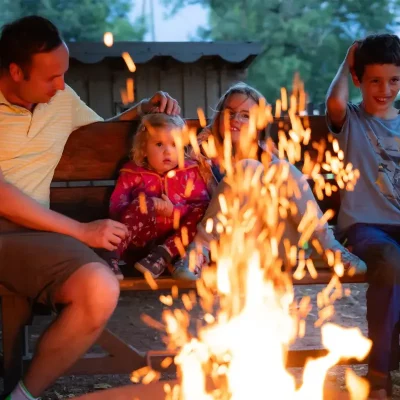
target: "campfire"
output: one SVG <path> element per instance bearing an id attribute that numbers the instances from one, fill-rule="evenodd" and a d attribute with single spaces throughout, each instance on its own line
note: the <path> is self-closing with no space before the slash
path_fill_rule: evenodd
<path id="1" fill-rule="evenodd" d="M 272 106 L 262 103 L 252 110 L 248 132 L 242 132 L 239 152 L 233 155 L 229 129 L 226 133 L 223 149 L 218 149 L 212 137 L 204 147 L 209 157 L 218 157 L 232 189 L 219 197 L 221 211 L 217 221 L 208 221 L 207 232 L 217 231 L 220 239 L 211 244 L 212 265 L 205 269 L 197 285 L 198 296 L 186 293 L 181 296 L 184 308 L 164 311 L 163 324 L 153 322 L 168 333 L 168 351 L 177 352 L 176 358 L 166 358 L 163 363 L 164 368 L 174 362 L 177 367 L 179 384 L 164 384 L 165 400 L 284 399 L 323 400 L 323 387 L 327 371 L 343 358 L 363 359 L 369 352 L 371 344 L 357 328 L 346 329 L 329 322 L 334 312 L 333 302 L 347 294 L 340 285 L 340 277 L 355 271 L 345 271 L 339 254 L 324 254 L 321 245 L 310 237 L 320 224 L 332 218 L 332 212 L 328 210 L 320 220 L 310 203 L 297 229 L 302 234 L 298 243 L 291 243 L 284 237 L 285 221 L 290 213 L 297 213 L 296 205 L 288 199 L 301 195 L 301 188 L 289 178 L 288 164 L 270 163 L 273 154 L 292 163 L 304 160 L 303 173 L 314 182 L 314 191 L 318 200 L 340 189 L 352 190 L 359 176 L 359 172 L 343 162 L 344 156 L 336 140 L 329 136 L 333 151 L 327 151 L 326 142 L 311 143 L 316 156 L 312 157 L 301 149 L 312 141 L 312 133 L 305 115 L 306 96 L 302 82 L 296 76 L 290 97 L 284 88 L 275 108 L 275 117 L 284 116 L 279 124 L 278 143 L 275 148 L 270 138 L 258 144 L 257 130 L 264 129 L 273 121 Z M 306 327 L 305 320 L 311 308 L 309 298 L 296 299 L 291 279 L 302 279 L 307 273 L 316 278 L 318 272 L 311 258 L 307 258 L 304 248 L 309 243 L 321 256 L 325 256 L 332 271 L 332 280 L 318 295 L 318 320 L 315 325 L 321 328 L 323 345 L 328 351 L 326 356 L 309 360 L 304 368 L 302 383 L 298 385 L 285 366 L 289 347 L 299 338 L 304 336 Z M 359 400 L 368 398 L 368 384 L 348 368 L 346 375 L 346 383 L 351 398 Z M 159 373 L 145 368 L 133 373 L 132 380 L 146 384 L 158 379 Z M 176 134 L 178 148 L 190 142 L 196 151 L 200 151 L 197 145 L 195 132 L 187 128 L 184 132 Z M 194 332 L 190 327 L 190 312 L 196 304 L 200 304 L 204 312 L 202 323 Z M 238 164 L 238 160 L 256 157 L 259 144 L 263 147 L 262 166 L 250 167 Z M 171 305 L 178 296 L 175 289 L 171 295 L 160 297 L 164 304 Z M 324 176 L 328 173 L 334 176 L 335 184 L 325 181 Z M 200 121 L 205 124 L 204 114 L 200 114 Z M 197 254 L 190 254 L 190 260 L 194 259 Z"/>

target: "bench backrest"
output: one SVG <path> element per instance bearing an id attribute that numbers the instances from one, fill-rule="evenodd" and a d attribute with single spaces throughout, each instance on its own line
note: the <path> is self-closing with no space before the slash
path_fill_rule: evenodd
<path id="1" fill-rule="evenodd" d="M 128 159 L 128 153 L 133 135 L 136 130 L 138 121 L 131 122 L 112 122 L 98 123 L 83 127 L 73 132 L 67 142 L 61 159 L 55 172 L 51 190 L 51 208 L 81 221 L 87 221 L 107 217 L 109 198 L 113 189 L 120 168 Z M 317 141 L 326 137 L 327 129 L 324 117 L 309 117 L 309 123 L 312 130 L 312 140 Z M 324 209 L 331 208 L 337 210 L 339 206 L 338 195 L 331 198 L 325 198 L 320 207 Z M 286 119 L 276 120 L 269 131 L 272 137 L 276 139 L 279 127 L 283 124 L 289 124 Z M 198 120 L 187 120 L 188 125 L 200 128 Z M 311 144 L 306 147 L 313 155 Z"/>

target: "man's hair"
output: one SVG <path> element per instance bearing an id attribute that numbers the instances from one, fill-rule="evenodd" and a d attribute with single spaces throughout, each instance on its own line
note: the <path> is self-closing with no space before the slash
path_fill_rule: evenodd
<path id="1" fill-rule="evenodd" d="M 163 113 L 154 113 L 152 114 L 148 114 L 143 117 L 135 135 L 133 139 L 133 143 L 130 155 L 133 161 L 139 166 L 147 167 L 147 162 L 145 154 L 145 151 L 148 140 L 154 129 L 168 127 L 175 128 L 180 131 L 184 128 L 185 124 L 184 120 L 179 115 L 170 115 Z"/>
<path id="2" fill-rule="evenodd" d="M 360 82 L 361 82 L 367 65 L 380 64 L 378 65 L 389 64 L 400 66 L 400 40 L 397 35 L 387 34 L 368 35 L 364 40 L 358 42 L 354 55 L 354 72 Z"/>
<path id="3" fill-rule="evenodd" d="M 15 63 L 23 69 L 26 79 L 28 74 L 30 65 L 34 54 L 50 52 L 61 45 L 63 40 L 58 29 L 52 22 L 45 18 L 33 15 L 21 18 L 3 26 L 1 31 L 0 42 L 0 72 L 9 71 L 10 64 Z"/>

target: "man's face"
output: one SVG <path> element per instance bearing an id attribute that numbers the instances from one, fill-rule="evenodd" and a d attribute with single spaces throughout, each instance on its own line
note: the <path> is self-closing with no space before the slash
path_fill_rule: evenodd
<path id="1" fill-rule="evenodd" d="M 69 54 L 68 49 L 63 42 L 60 46 L 48 53 L 41 53 L 35 54 L 32 58 L 31 66 L 26 71 L 26 76 L 24 77 L 22 71 L 19 73 L 13 73 L 12 67 L 10 68 L 12 76 L 16 84 L 16 90 L 19 96 L 24 102 L 33 104 L 40 103 L 48 103 L 58 90 L 64 90 L 65 86 L 64 75 L 68 69 L 69 65 Z M 18 67 L 14 65 L 14 70 L 18 71 Z"/>
<path id="2" fill-rule="evenodd" d="M 385 64 L 381 65 L 377 64 L 367 65 L 361 82 L 356 81 L 355 83 L 360 89 L 362 93 L 363 101 L 366 110 L 371 114 L 381 114 L 391 109 L 394 101 L 400 89 L 400 67 L 393 64 Z"/>

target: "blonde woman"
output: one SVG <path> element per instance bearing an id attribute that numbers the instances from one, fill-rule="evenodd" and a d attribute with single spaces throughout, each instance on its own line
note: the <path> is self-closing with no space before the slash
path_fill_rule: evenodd
<path id="1" fill-rule="evenodd" d="M 229 88 L 217 103 L 214 115 L 209 126 L 204 129 L 199 135 L 199 142 L 206 140 L 211 134 L 214 138 L 217 148 L 222 148 L 225 133 L 228 128 L 231 135 L 233 154 L 239 154 L 240 135 L 245 132 L 250 120 L 250 109 L 259 104 L 260 100 L 264 99 L 261 93 L 245 83 L 237 83 Z M 294 166 L 271 154 L 271 165 L 288 164 L 289 168 L 288 180 L 292 180 L 301 191 L 301 199 L 294 196 L 290 200 L 296 204 L 298 212 L 294 215 L 289 215 L 285 227 L 285 237 L 289 238 L 291 243 L 297 243 L 299 238 L 298 227 L 302 217 L 306 211 L 308 202 L 314 205 L 317 214 L 321 219 L 322 213 L 307 182 L 306 177 Z M 219 183 L 217 188 L 214 192 L 209 206 L 202 220 L 198 226 L 198 233 L 188 251 L 196 247 L 203 249 L 199 254 L 195 270 L 201 270 L 202 266 L 209 262 L 209 244 L 211 240 L 219 238 L 216 232 L 207 233 L 205 229 L 206 223 L 209 218 L 216 220 L 220 209 L 218 195 L 229 189 L 217 160 L 212 160 L 210 167 L 215 177 Z M 350 252 L 335 239 L 333 233 L 329 228 L 327 223 L 314 232 L 314 236 L 324 249 L 330 249 L 334 251 L 341 251 L 342 261 L 345 265 L 355 267 L 357 272 L 362 273 L 366 271 L 366 266 L 364 262 Z M 257 169 L 261 164 L 256 160 L 242 160 L 249 168 Z M 188 266 L 188 256 L 178 261 L 177 267 Z M 199 162 L 206 163 L 204 156 L 199 155 Z M 225 127 L 225 121 L 229 118 L 229 127 Z M 282 247 L 282 258 L 286 257 Z"/>

